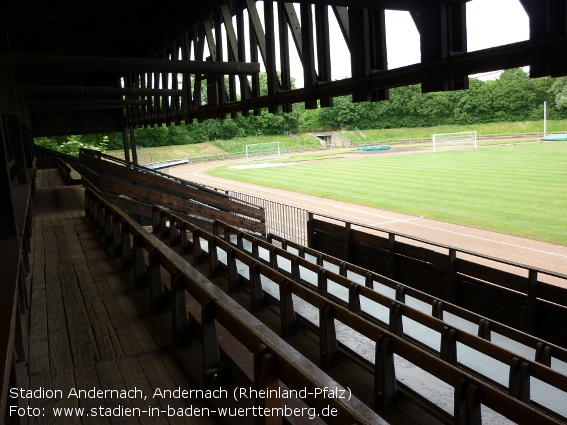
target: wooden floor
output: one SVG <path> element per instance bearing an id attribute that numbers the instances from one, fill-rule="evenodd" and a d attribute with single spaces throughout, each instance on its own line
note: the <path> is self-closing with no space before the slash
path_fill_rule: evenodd
<path id="1" fill-rule="evenodd" d="M 42 389 L 47 391 L 28 399 L 20 398 L 19 405 L 39 408 L 37 417 L 25 415 L 19 419 L 24 423 L 76 423 L 95 424 L 104 423 L 151 424 L 184 423 L 206 424 L 215 423 L 214 418 L 169 416 L 164 412 L 169 408 L 205 407 L 202 400 L 188 399 L 153 398 L 154 389 L 188 389 L 196 388 L 184 371 L 170 345 L 170 334 L 163 330 L 170 317 L 150 316 L 149 305 L 140 293 L 133 288 L 131 275 L 120 273 L 119 263 L 111 259 L 83 212 L 84 196 L 82 187 L 65 186 L 57 170 L 45 170 L 38 173 L 35 200 L 32 266 L 28 279 L 29 291 L 29 320 L 30 331 L 27 367 L 20 365 L 19 372 L 32 390 Z M 137 393 L 137 398 L 77 398 L 69 394 L 71 390 L 93 390 L 140 390 L 145 399 Z M 55 418 L 55 408 L 85 408 L 83 413 L 74 409 L 66 418 Z M 141 412 L 130 417 L 117 415 L 121 408 L 139 408 Z M 58 397 L 50 398 L 48 390 L 61 390 Z M 101 413 L 113 415 L 100 418 Z"/>

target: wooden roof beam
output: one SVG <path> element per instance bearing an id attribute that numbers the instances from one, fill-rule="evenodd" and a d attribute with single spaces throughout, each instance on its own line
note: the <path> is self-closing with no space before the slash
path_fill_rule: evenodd
<path id="1" fill-rule="evenodd" d="M 260 63 L 226 62 L 194 61 L 174 61 L 163 59 L 106 57 L 81 56 L 18 54 L 2 54 L 0 58 L 0 64 L 21 68 L 52 68 L 78 70 L 92 70 L 122 73 L 123 72 L 155 72 L 178 73 L 186 72 L 200 74 L 255 74 L 260 72 Z"/>

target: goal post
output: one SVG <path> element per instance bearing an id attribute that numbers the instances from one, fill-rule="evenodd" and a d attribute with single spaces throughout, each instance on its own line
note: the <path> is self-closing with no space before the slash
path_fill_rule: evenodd
<path id="1" fill-rule="evenodd" d="M 245 158 L 247 162 L 259 159 L 274 158 L 281 158 L 282 153 L 286 152 L 285 146 L 283 142 L 267 142 L 269 143 L 251 144 L 245 146 Z"/>
<path id="2" fill-rule="evenodd" d="M 464 146 L 468 145 L 474 147 L 474 149 L 477 149 L 477 131 L 469 131 L 467 132 L 446 133 L 434 134 L 431 136 L 433 144 L 433 151 L 436 152 L 437 148 L 444 146 Z"/>

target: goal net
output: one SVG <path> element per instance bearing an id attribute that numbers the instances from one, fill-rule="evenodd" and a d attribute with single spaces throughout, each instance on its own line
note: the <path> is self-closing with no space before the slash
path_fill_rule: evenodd
<path id="1" fill-rule="evenodd" d="M 245 155 L 246 161 L 250 161 L 269 158 L 271 159 L 276 158 L 281 158 L 281 155 L 285 153 L 286 149 L 284 143 L 280 142 L 271 142 L 267 143 L 255 144 L 250 144 L 245 146 Z"/>
<path id="2" fill-rule="evenodd" d="M 477 135 L 476 131 L 471 131 L 467 132 L 449 133 L 436 134 L 432 135 L 433 147 L 434 152 L 438 149 L 442 147 L 453 146 L 469 146 L 475 149 L 477 148 Z"/>

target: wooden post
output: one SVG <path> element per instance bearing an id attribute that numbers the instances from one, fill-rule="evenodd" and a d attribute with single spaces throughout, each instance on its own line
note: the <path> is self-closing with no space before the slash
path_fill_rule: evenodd
<path id="1" fill-rule="evenodd" d="M 186 294 L 183 275 L 179 272 L 178 272 L 171 276 L 172 318 L 172 340 L 173 344 L 177 349 L 185 346 L 189 343 L 190 335 L 190 327 L 189 318 L 187 313 Z"/>
<path id="2" fill-rule="evenodd" d="M 346 262 L 353 262 L 352 257 L 352 234 L 351 223 L 347 222 L 345 224 L 345 241 L 344 252 L 343 257 Z"/>
<path id="3" fill-rule="evenodd" d="M 179 238 L 177 230 L 176 222 L 174 217 L 170 217 L 169 224 L 169 246 L 172 247 L 176 246 L 179 241 Z"/>
<path id="4" fill-rule="evenodd" d="M 387 336 L 381 335 L 376 342 L 375 363 L 374 388 L 375 396 L 375 409 L 381 411 L 388 412 L 394 409 L 397 401 L 397 384 L 396 380 L 393 350 L 391 339 Z"/>
<path id="5" fill-rule="evenodd" d="M 122 270 L 126 271 L 130 269 L 131 263 L 131 248 L 130 239 L 129 224 L 122 224 L 121 229 L 121 250 Z"/>
<path id="6" fill-rule="evenodd" d="M 527 295 L 527 310 L 526 325 L 525 330 L 527 333 L 534 334 L 536 330 L 537 316 L 537 300 L 538 278 L 538 270 L 529 269 L 529 287 Z"/>
<path id="7" fill-rule="evenodd" d="M 441 333 L 440 354 L 441 359 L 453 365 L 457 366 L 457 343 L 456 339 L 457 335 L 457 330 L 444 326 Z"/>
<path id="8" fill-rule="evenodd" d="M 261 281 L 260 266 L 257 262 L 253 262 L 249 267 L 250 288 L 251 304 L 251 311 L 254 312 L 258 311 L 263 306 L 264 302 L 264 295 Z"/>
<path id="9" fill-rule="evenodd" d="M 314 249 L 314 221 L 313 212 L 308 212 L 307 231 L 307 247 Z"/>
<path id="10" fill-rule="evenodd" d="M 327 274 L 327 270 L 325 269 L 320 269 L 318 273 L 318 278 L 317 283 L 318 293 L 324 297 L 328 297 L 328 287 Z"/>
<path id="11" fill-rule="evenodd" d="M 395 234 L 393 233 L 389 233 L 389 270 L 390 278 L 396 280 L 397 276 L 396 258 L 395 257 L 396 253 L 395 252 Z"/>
<path id="12" fill-rule="evenodd" d="M 536 346 L 535 361 L 542 364 L 546 365 L 547 367 L 551 367 L 551 357 L 552 347 L 542 342 L 538 342 Z"/>
<path id="13" fill-rule="evenodd" d="M 475 386 L 460 378 L 455 388 L 454 407 L 454 423 L 457 425 L 481 425 L 481 407 L 479 389 Z"/>
<path id="14" fill-rule="evenodd" d="M 184 222 L 181 223 L 180 232 L 180 252 L 182 256 L 185 255 L 189 254 L 190 250 L 190 246 L 187 235 L 187 224 Z"/>
<path id="15" fill-rule="evenodd" d="M 332 305 L 328 304 L 325 304 L 321 307 L 319 316 L 320 336 L 320 361 L 323 369 L 328 370 L 332 368 L 333 361 L 336 357 L 338 353 L 338 347 L 337 343 L 335 325 L 334 321 L 335 317 L 334 311 Z"/>
<path id="16" fill-rule="evenodd" d="M 149 253 L 148 266 L 148 275 L 150 298 L 150 309 L 153 314 L 157 314 L 163 312 L 165 307 L 165 297 L 161 275 L 160 264 L 160 253 L 156 250 L 154 250 Z"/>
<path id="17" fill-rule="evenodd" d="M 104 242 L 105 246 L 112 246 L 113 227 L 112 222 L 112 216 L 111 212 L 109 208 L 105 208 L 104 227 Z"/>
<path id="18" fill-rule="evenodd" d="M 292 296 L 292 285 L 288 280 L 284 279 L 279 285 L 280 291 L 280 309 L 281 329 L 281 333 L 284 338 L 291 336 L 295 332 L 296 324 L 297 325 Z"/>
<path id="19" fill-rule="evenodd" d="M 279 390 L 278 368 L 276 359 L 262 344 L 254 354 L 254 386 L 256 390 L 269 391 L 269 392 Z M 259 409 L 272 409 L 281 407 L 281 400 L 277 397 L 256 398 L 256 407 Z M 279 416 L 257 416 L 256 425 L 281 425 L 283 417 Z"/>
<path id="20" fill-rule="evenodd" d="M 203 358 L 203 388 L 206 390 L 211 390 L 219 386 L 219 382 L 223 367 L 221 362 L 215 323 L 216 314 L 216 310 L 214 301 L 208 301 L 202 308 L 201 316 L 202 322 L 202 336 Z"/>
<path id="21" fill-rule="evenodd" d="M 443 320 L 443 302 L 439 300 L 435 299 L 432 303 L 432 316 L 440 320 Z"/>
<path id="22" fill-rule="evenodd" d="M 446 285 L 445 290 L 445 301 L 452 303 L 456 303 L 457 299 L 457 268 L 458 264 L 457 257 L 457 250 L 453 248 L 449 248 L 449 274 Z"/>
<path id="23" fill-rule="evenodd" d="M 193 230 L 192 234 L 193 242 L 193 263 L 194 265 L 198 265 L 202 263 L 204 258 L 200 242 L 200 235 L 199 237 L 200 229 L 196 227 Z"/>
<path id="24" fill-rule="evenodd" d="M 358 315 L 362 314 L 361 313 L 360 294 L 360 286 L 357 284 L 353 283 L 349 288 L 349 310 Z"/>
<path id="25" fill-rule="evenodd" d="M 529 364 L 514 355 L 511 361 L 509 373 L 509 394 L 514 397 L 526 403 L 530 403 L 530 383 Z"/>
<path id="26" fill-rule="evenodd" d="M 374 289 L 374 283 L 373 276 L 372 272 L 367 272 L 365 276 L 365 286 L 369 288 Z"/>
<path id="27" fill-rule="evenodd" d="M 398 284 L 396 288 L 395 299 L 400 302 L 405 304 L 405 286 Z"/>
<path id="28" fill-rule="evenodd" d="M 217 275 L 219 270 L 219 266 L 217 246 L 217 240 L 214 236 L 208 241 L 208 245 L 209 273 L 209 278 L 213 278 Z"/>
<path id="29" fill-rule="evenodd" d="M 396 302 L 392 302 L 389 313 L 389 331 L 399 336 L 403 336 L 402 306 Z"/>
<path id="30" fill-rule="evenodd" d="M 298 258 L 294 256 L 291 261 L 291 279 L 296 282 L 300 282 L 301 281 L 300 270 L 299 262 Z"/>
<path id="31" fill-rule="evenodd" d="M 117 215 L 113 217 L 113 239 L 114 257 L 116 257 L 120 256 L 122 244 L 121 229 L 122 226 L 119 220 Z"/>
<path id="32" fill-rule="evenodd" d="M 491 341 L 491 334 L 490 323 L 488 320 L 484 319 L 480 319 L 479 324 L 478 336 L 488 341 Z"/>
<path id="33" fill-rule="evenodd" d="M 228 289 L 229 293 L 233 293 L 238 291 L 240 286 L 240 276 L 238 272 L 236 260 L 236 251 L 234 248 L 230 248 L 227 252 L 227 257 L 228 279 Z"/>
<path id="34" fill-rule="evenodd" d="M 148 275 L 146 269 L 146 265 L 144 255 L 144 248 L 143 246 L 144 240 L 142 236 L 138 234 L 133 238 L 134 254 L 134 265 L 135 287 L 138 289 L 143 288 L 147 284 L 148 280 Z"/>

